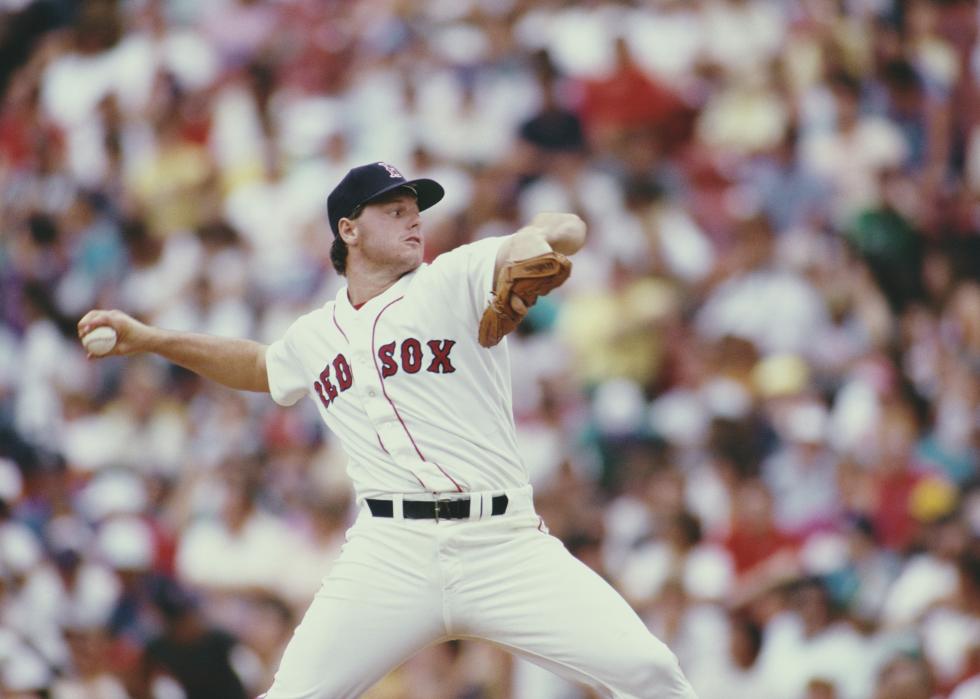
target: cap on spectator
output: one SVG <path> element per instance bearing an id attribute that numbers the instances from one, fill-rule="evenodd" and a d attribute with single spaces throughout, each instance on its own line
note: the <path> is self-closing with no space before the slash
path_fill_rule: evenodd
<path id="1" fill-rule="evenodd" d="M 799 356 L 792 354 L 774 354 L 763 359 L 757 363 L 752 372 L 752 381 L 759 395 L 765 398 L 772 398 L 797 394 L 805 388 L 809 380 L 809 369 L 805 361 Z"/>
<path id="2" fill-rule="evenodd" d="M 933 522 L 949 514 L 957 507 L 958 495 L 956 487 L 946 480 L 937 476 L 929 476 L 918 482 L 913 489 L 909 497 L 909 512 L 917 520 L 921 522 Z"/>
<path id="3" fill-rule="evenodd" d="M 117 516 L 103 523 L 99 529 L 97 536 L 98 548 L 103 558 L 109 565 L 118 570 L 139 571 L 148 570 L 154 559 L 154 538 L 148 524 L 138 517 L 126 516 Z"/>
<path id="4" fill-rule="evenodd" d="M 433 180 L 425 178 L 408 180 L 393 166 L 384 162 L 376 162 L 352 168 L 328 196 L 327 206 L 330 225 L 335 236 L 339 236 L 339 223 L 341 219 L 352 215 L 356 209 L 385 194 L 402 187 L 410 189 L 415 193 L 420 211 L 430 208 L 444 197 L 443 187 Z"/>

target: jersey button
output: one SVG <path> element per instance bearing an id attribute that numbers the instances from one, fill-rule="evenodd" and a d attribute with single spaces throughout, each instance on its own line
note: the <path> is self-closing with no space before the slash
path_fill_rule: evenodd
<path id="1" fill-rule="evenodd" d="M 376 396 L 376 392 L 373 388 L 369 388 L 367 392 L 370 397 L 374 397 Z"/>

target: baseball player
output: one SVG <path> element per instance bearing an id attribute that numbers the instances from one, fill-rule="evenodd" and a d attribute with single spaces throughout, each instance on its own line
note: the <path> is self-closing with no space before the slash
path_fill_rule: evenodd
<path id="1" fill-rule="evenodd" d="M 351 169 L 327 198 L 328 218 L 335 237 L 331 261 L 348 282 L 333 299 L 295 321 L 282 338 L 267 346 L 251 341 L 173 332 L 147 326 L 119 311 L 90 311 L 79 322 L 80 337 L 99 326 L 111 325 L 119 339 L 109 354 L 154 353 L 230 388 L 267 392 L 284 407 L 308 395 L 346 450 L 359 511 L 340 555 L 289 642 L 267 699 L 328 699 L 356 697 L 420 648 L 449 639 L 484 639 L 610 697 L 689 699 L 696 697 L 669 649 L 654 636 L 615 590 L 553 538 L 535 512 L 529 480 L 516 445 L 511 403 L 510 360 L 504 335 L 514 329 L 537 297 L 565 281 L 571 268 L 567 258 L 583 246 L 586 226 L 572 214 L 540 214 L 516 233 L 460 246 L 425 265 L 419 213 L 442 199 L 443 187 L 429 179 L 408 180 L 388 163 L 373 163 Z"/>

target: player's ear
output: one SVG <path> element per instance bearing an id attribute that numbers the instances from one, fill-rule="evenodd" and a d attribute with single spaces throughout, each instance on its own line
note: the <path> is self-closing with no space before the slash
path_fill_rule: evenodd
<path id="1" fill-rule="evenodd" d="M 356 222 L 348 218 L 341 218 L 338 224 L 338 230 L 340 238 L 349 246 L 357 240 L 358 234 Z"/>

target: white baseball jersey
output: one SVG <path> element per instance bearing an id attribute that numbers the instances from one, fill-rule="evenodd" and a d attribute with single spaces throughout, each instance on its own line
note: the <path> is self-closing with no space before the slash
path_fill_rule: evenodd
<path id="1" fill-rule="evenodd" d="M 506 236 L 461 246 L 410 272 L 384 292 L 355 310 L 344 286 L 333 301 L 299 318 L 267 351 L 266 360 L 271 396 L 281 405 L 291 405 L 307 394 L 314 400 L 325 423 L 337 435 L 350 459 L 348 470 L 359 499 L 397 493 L 440 493 L 497 491 L 527 485 L 528 476 L 517 451 L 512 410 L 509 356 L 505 340 L 489 350 L 480 346 L 476 337 L 480 318 L 489 301 L 497 252 Z"/>

